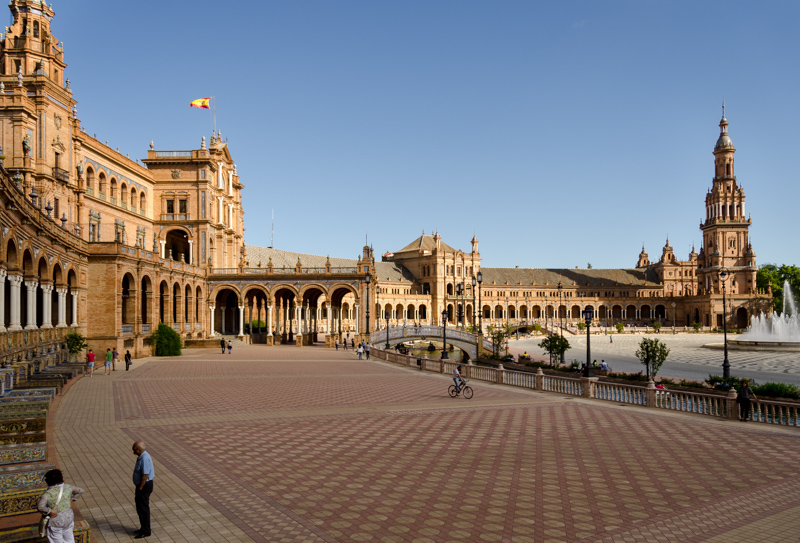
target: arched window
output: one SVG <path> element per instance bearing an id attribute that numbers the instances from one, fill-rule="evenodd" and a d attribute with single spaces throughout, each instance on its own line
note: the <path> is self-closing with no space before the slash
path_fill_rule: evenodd
<path id="1" fill-rule="evenodd" d="M 105 175 L 102 171 L 98 177 L 98 196 L 102 198 L 106 197 L 105 196 L 106 186 L 106 179 Z"/>
<path id="2" fill-rule="evenodd" d="M 124 182 L 121 184 L 120 191 L 120 203 L 124 205 L 127 205 L 127 197 L 128 195 L 127 190 L 127 186 Z"/>
<path id="3" fill-rule="evenodd" d="M 136 210 L 137 201 L 137 197 L 136 190 L 133 186 L 131 189 L 130 200 L 131 210 L 134 211 Z"/>
<path id="4" fill-rule="evenodd" d="M 110 196 L 112 203 L 116 203 L 117 197 L 117 181 L 116 179 L 112 177 L 110 181 Z"/>
<path id="5" fill-rule="evenodd" d="M 94 172 L 92 168 L 87 168 L 86 172 L 87 178 L 87 192 L 92 195 L 95 188 L 95 176 Z"/>
<path id="6" fill-rule="evenodd" d="M 141 214 L 144 214 L 145 210 L 146 200 L 144 191 L 140 193 L 139 202 L 139 210 Z"/>
<path id="7" fill-rule="evenodd" d="M 35 38 L 39 38 L 40 34 L 40 30 L 39 23 L 38 21 L 34 21 L 33 26 L 33 37 Z"/>

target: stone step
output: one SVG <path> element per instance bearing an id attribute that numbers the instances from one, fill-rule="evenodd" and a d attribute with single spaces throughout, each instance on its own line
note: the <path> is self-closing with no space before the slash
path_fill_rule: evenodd
<path id="1" fill-rule="evenodd" d="M 36 525 L 28 526 L 0 531 L 0 543 L 46 543 L 47 539 L 38 537 L 38 518 L 36 518 Z M 84 520 L 75 521 L 75 525 L 73 532 L 75 543 L 90 543 L 90 528 L 88 522 Z"/>
<path id="2" fill-rule="evenodd" d="M 40 442 L 36 443 L 17 444 L 5 445 L 0 445 L 0 468 L 4 468 L 18 464 L 24 464 L 34 462 L 42 462 L 46 460 L 46 442 Z"/>

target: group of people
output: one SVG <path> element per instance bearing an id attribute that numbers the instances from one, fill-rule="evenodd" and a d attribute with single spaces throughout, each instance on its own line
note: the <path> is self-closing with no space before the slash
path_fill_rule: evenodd
<path id="1" fill-rule="evenodd" d="M 220 343 L 222 354 L 225 354 L 226 350 L 226 346 L 227 348 L 227 353 L 231 355 L 232 349 L 232 344 L 230 340 L 227 341 L 227 344 L 225 339 L 220 339 Z"/>
<path id="2" fill-rule="evenodd" d="M 112 371 L 116 371 L 116 366 L 119 354 L 116 348 L 108 348 L 105 354 L 104 373 L 106 375 L 110 375 Z M 96 356 L 92 349 L 89 349 L 86 356 L 86 368 L 84 372 L 84 376 L 93 377 L 94 368 Z M 124 356 L 126 372 L 130 370 L 129 369 L 132 364 L 132 356 L 129 350 L 127 350 Z"/>
<path id="3" fill-rule="evenodd" d="M 45 531 L 48 543 L 74 543 L 74 514 L 70 503 L 76 500 L 84 493 L 84 489 L 65 483 L 62 472 L 56 468 L 45 473 L 44 480 L 48 487 L 39 499 L 37 506 L 38 511 L 45 517 L 49 517 Z M 136 441 L 132 447 L 132 451 L 137 457 L 133 473 L 133 482 L 135 489 L 134 501 L 140 524 L 140 528 L 134 532 L 134 539 L 141 539 L 151 536 L 150 510 L 149 499 L 153 491 L 154 479 L 154 468 L 152 459 L 147 451 L 143 441 Z"/>

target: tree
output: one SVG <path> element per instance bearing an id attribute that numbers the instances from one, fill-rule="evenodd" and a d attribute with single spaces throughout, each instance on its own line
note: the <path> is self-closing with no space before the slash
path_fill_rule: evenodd
<path id="1" fill-rule="evenodd" d="M 543 349 L 545 353 L 549 354 L 551 360 L 560 360 L 563 353 L 565 353 L 570 347 L 568 340 L 557 334 L 552 334 L 544 339 L 539 343 L 539 347 Z"/>
<path id="2" fill-rule="evenodd" d="M 510 336 L 514 331 L 514 327 L 509 324 L 502 324 L 497 326 L 489 325 L 487 328 L 487 333 L 493 342 L 494 354 L 498 356 L 500 347 L 506 338 Z"/>
<path id="3" fill-rule="evenodd" d="M 757 288 L 765 290 L 771 285 L 773 296 L 773 309 L 782 313 L 783 309 L 784 292 L 783 291 L 785 281 L 788 281 L 791 289 L 794 294 L 800 293 L 800 267 L 793 265 L 786 265 L 764 264 L 759 269 L 757 273 Z"/>
<path id="4" fill-rule="evenodd" d="M 85 336 L 74 330 L 67 333 L 65 337 L 67 348 L 72 360 L 77 360 L 77 355 L 87 348 L 88 344 Z"/>
<path id="5" fill-rule="evenodd" d="M 668 347 L 657 339 L 643 338 L 639 345 L 639 349 L 634 353 L 637 357 L 646 368 L 647 376 L 648 381 L 656 376 L 660 368 L 666 359 L 670 351 Z"/>
<path id="6" fill-rule="evenodd" d="M 160 323 L 158 327 L 151 337 L 151 344 L 155 349 L 155 356 L 181 356 L 182 341 L 179 334 L 166 324 Z"/>
<path id="7" fill-rule="evenodd" d="M 587 269 L 591 269 L 593 268 L 591 263 L 589 261 L 587 264 Z"/>
<path id="8" fill-rule="evenodd" d="M 542 326 L 540 324 L 536 323 L 533 326 L 533 328 L 534 332 L 538 334 L 542 330 Z"/>
<path id="9" fill-rule="evenodd" d="M 662 328 L 662 323 L 658 321 L 655 321 L 652 326 L 654 330 L 656 333 L 660 333 L 660 329 Z"/>
<path id="10" fill-rule="evenodd" d="M 622 323 L 618 323 L 615 325 L 616 327 L 617 332 L 621 334 L 624 333 L 624 324 Z"/>

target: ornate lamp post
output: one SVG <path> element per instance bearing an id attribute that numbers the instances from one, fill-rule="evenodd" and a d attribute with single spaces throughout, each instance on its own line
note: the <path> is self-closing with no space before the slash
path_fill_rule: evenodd
<path id="1" fill-rule="evenodd" d="M 476 318 L 475 296 L 476 292 L 476 288 L 477 280 L 473 274 L 472 281 L 472 287 L 473 309 L 473 314 L 472 321 L 473 333 L 475 332 Z"/>
<path id="2" fill-rule="evenodd" d="M 370 310 L 369 291 L 371 280 L 371 275 L 367 274 L 365 279 L 366 285 L 366 308 L 365 313 L 366 325 L 366 329 L 368 340 L 371 334 L 369 323 L 370 323 Z"/>
<path id="3" fill-rule="evenodd" d="M 464 314 L 463 316 L 462 296 L 464 292 L 464 283 L 462 282 L 456 285 L 457 299 L 457 328 L 459 324 L 463 324 L 463 320 Z"/>
<path id="4" fill-rule="evenodd" d="M 386 320 L 386 337 L 385 350 L 389 350 L 390 349 L 389 338 L 389 325 L 390 311 L 392 310 L 386 310 L 385 314 Z"/>
<path id="5" fill-rule="evenodd" d="M 722 288 L 723 298 L 723 323 L 724 347 L 723 376 L 724 379 L 730 379 L 730 364 L 728 358 L 727 333 L 727 324 L 726 301 L 726 292 L 725 281 L 728 275 L 727 269 L 723 268 L 719 271 L 719 276 Z"/>
<path id="6" fill-rule="evenodd" d="M 448 313 L 446 309 L 442 313 L 442 318 L 443 340 L 443 347 L 441 359 L 443 360 L 448 359 L 447 347 L 446 338 L 446 330 Z"/>
<path id="7" fill-rule="evenodd" d="M 675 335 L 676 331 L 675 332 L 676 315 L 675 311 L 676 305 L 675 301 L 674 303 L 673 301 L 671 304 L 673 311 L 673 335 Z"/>
<path id="8" fill-rule="evenodd" d="M 482 276 L 482 272 L 478 270 L 477 274 L 478 292 L 478 305 L 480 306 L 479 321 L 479 328 L 480 334 L 482 337 L 482 316 L 483 310 L 482 312 L 481 291 L 481 286 L 483 278 Z"/>
<path id="9" fill-rule="evenodd" d="M 563 328 L 562 319 L 563 317 L 561 309 L 562 303 L 563 287 L 561 282 L 559 281 L 558 285 L 559 299 L 559 318 L 560 336 L 563 340 Z M 561 363 L 564 364 L 565 362 L 565 354 L 563 351 L 561 354 Z"/>
<path id="10" fill-rule="evenodd" d="M 552 332 L 549 330 L 548 325 L 548 302 L 549 298 L 548 295 L 545 295 L 545 309 L 544 307 L 545 315 L 545 330 L 550 334 L 548 335 L 552 335 Z M 551 351 L 550 356 L 550 364 L 552 367 L 553 363 L 553 354 Z"/>
<path id="11" fill-rule="evenodd" d="M 509 299 L 510 298 L 506 297 L 506 306 L 505 310 L 506 316 L 506 324 L 508 327 L 509 321 Z"/>
<path id="12" fill-rule="evenodd" d="M 583 377 L 594 377 L 593 370 L 591 363 L 590 338 L 590 326 L 592 321 L 593 315 L 593 310 L 587 307 L 584 311 L 584 316 L 587 332 L 587 343 L 586 362 L 584 368 Z"/>

